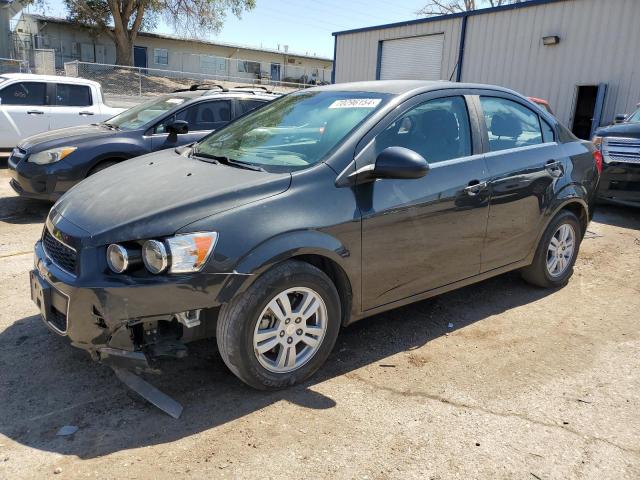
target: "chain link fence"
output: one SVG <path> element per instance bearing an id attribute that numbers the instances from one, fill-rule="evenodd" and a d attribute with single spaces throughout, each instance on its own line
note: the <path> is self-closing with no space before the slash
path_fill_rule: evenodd
<path id="1" fill-rule="evenodd" d="M 0 57 L 0 74 L 7 73 L 31 73 L 29 62 L 25 60 L 21 60 L 5 58 Z"/>
<path id="2" fill-rule="evenodd" d="M 79 77 L 96 81 L 101 84 L 103 91 L 107 96 L 142 97 L 158 95 L 189 87 L 194 84 L 215 83 L 227 88 L 239 85 L 255 85 L 266 86 L 277 92 L 285 93 L 295 90 L 312 86 L 308 84 L 279 81 L 272 81 L 268 79 L 237 77 L 232 76 L 148 68 L 132 67 L 75 61 L 64 63 L 64 72 L 66 76 Z"/>

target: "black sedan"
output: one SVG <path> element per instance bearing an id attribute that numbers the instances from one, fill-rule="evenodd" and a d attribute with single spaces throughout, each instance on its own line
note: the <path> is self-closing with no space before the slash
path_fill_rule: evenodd
<path id="1" fill-rule="evenodd" d="M 103 123 L 48 131 L 25 139 L 13 151 L 8 161 L 11 178 L 10 185 L 19 195 L 32 198 L 54 201 L 78 182 L 99 171 L 125 160 L 155 151 L 192 143 L 249 111 L 278 97 L 259 88 L 253 89 L 242 88 L 228 89 L 207 87 L 202 90 L 196 86 L 192 89 L 161 96 L 125 111 Z"/>
<path id="2" fill-rule="evenodd" d="M 306 379 L 323 364 L 332 349 L 341 327 L 363 318 L 520 268 L 525 280 L 540 287 L 561 287 L 568 281 L 592 212 L 599 176 L 592 143 L 575 138 L 555 118 L 515 92 L 497 87 L 443 82 L 385 81 L 323 86 L 287 95 L 236 121 L 193 146 L 162 151 L 131 160 L 85 180 L 58 201 L 47 218 L 42 238 L 35 246 L 35 268 L 31 273 L 32 296 L 48 326 L 102 362 L 144 366 L 158 355 L 185 351 L 177 346 L 199 338 L 215 335 L 224 362 L 242 381 L 257 388 L 282 388 Z"/>
<path id="3" fill-rule="evenodd" d="M 603 168 L 602 177 L 599 188 L 599 198 L 603 201 L 625 205 L 640 207 L 640 108 L 625 118 L 621 123 L 598 129 L 595 134 L 593 141 L 598 149 Z"/>

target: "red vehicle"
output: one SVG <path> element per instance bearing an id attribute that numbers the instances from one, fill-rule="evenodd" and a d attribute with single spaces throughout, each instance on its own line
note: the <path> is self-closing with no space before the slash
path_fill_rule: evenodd
<path id="1" fill-rule="evenodd" d="M 528 97 L 529 99 L 530 100 L 540 106 L 544 109 L 549 113 L 553 115 L 554 115 L 554 113 L 551 108 L 549 104 L 546 100 L 534 97 Z"/>

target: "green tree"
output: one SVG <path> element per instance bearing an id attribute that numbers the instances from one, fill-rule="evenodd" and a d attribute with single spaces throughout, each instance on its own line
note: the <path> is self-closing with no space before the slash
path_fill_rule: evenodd
<path id="1" fill-rule="evenodd" d="M 220 31 L 227 14 L 231 12 L 239 18 L 244 10 L 249 10 L 255 7 L 255 0 L 65 0 L 70 20 L 81 24 L 92 30 L 94 34 L 106 33 L 113 41 L 116 48 L 116 65 L 132 65 L 133 46 L 140 30 L 153 28 L 160 17 L 173 27 L 176 32 L 189 36 L 202 38 L 203 34 Z"/>
<path id="2" fill-rule="evenodd" d="M 529 0 L 429 0 L 429 2 L 422 8 L 416 12 L 416 15 L 421 16 L 436 16 L 456 13 L 475 10 L 480 8 L 493 7 L 510 4 L 527 2 Z"/>

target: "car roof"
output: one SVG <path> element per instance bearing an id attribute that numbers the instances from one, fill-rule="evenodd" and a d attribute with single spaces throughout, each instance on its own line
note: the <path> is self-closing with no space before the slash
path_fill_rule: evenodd
<path id="1" fill-rule="evenodd" d="M 250 99 L 254 99 L 268 101 L 278 98 L 281 95 L 264 92 L 255 92 L 251 90 L 241 90 L 231 90 L 227 91 L 217 90 L 207 90 L 181 91 L 159 95 L 157 98 L 185 98 L 190 101 L 210 99 L 215 97 L 225 99 L 237 98 Z"/>
<path id="2" fill-rule="evenodd" d="M 493 85 L 439 81 L 407 80 L 377 80 L 375 81 L 368 81 L 344 83 L 335 84 L 311 88 L 308 90 L 321 91 L 346 91 L 379 93 L 395 95 L 399 95 L 409 93 L 420 93 L 451 88 L 454 89 L 480 89 L 500 91 L 508 93 L 518 93 L 509 89 Z"/>
<path id="3" fill-rule="evenodd" d="M 0 77 L 8 79 L 15 79 L 29 81 L 61 82 L 68 83 L 85 84 L 85 85 L 89 84 L 99 86 L 99 83 L 94 81 L 82 78 L 76 77 L 49 75 L 44 75 L 21 73 L 2 73 Z"/>

